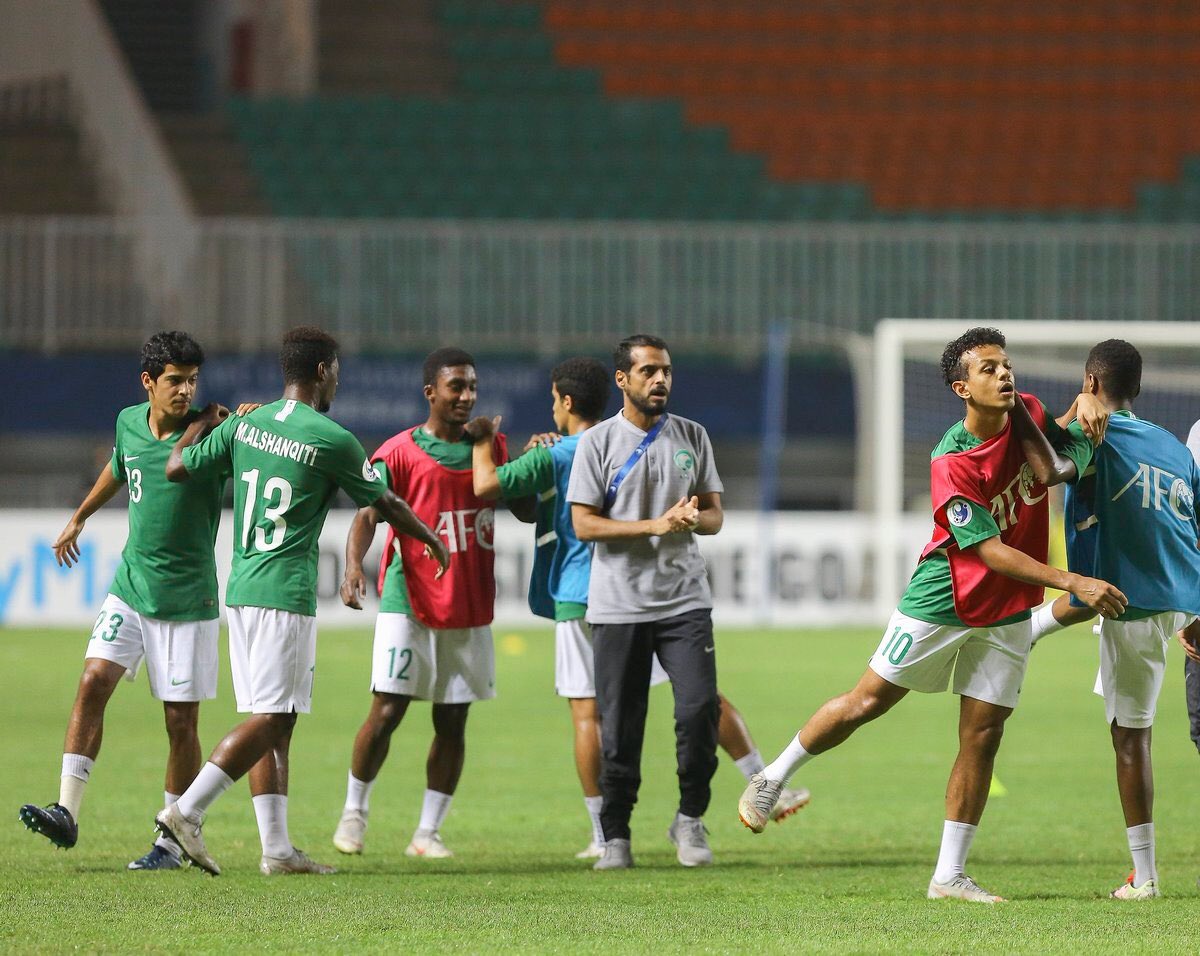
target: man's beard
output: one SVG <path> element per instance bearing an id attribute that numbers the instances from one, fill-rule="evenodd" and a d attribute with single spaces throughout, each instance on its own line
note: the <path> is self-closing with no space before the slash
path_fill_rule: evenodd
<path id="1" fill-rule="evenodd" d="M 629 394 L 630 403 L 641 413 L 648 416 L 656 416 L 665 412 L 667 403 L 669 396 L 661 396 L 662 403 L 661 407 L 652 404 L 652 396 L 640 397 Z M 660 396 L 653 396 L 656 400 Z"/>

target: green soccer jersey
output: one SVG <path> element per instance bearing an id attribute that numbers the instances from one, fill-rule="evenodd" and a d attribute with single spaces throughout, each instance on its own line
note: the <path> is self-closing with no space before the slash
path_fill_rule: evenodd
<path id="1" fill-rule="evenodd" d="M 471 470 L 473 442 L 465 434 L 459 441 L 450 442 L 428 434 L 423 426 L 413 430 L 414 443 L 440 465 L 453 470 Z M 380 613 L 399 613 L 411 616 L 412 612 L 403 570 L 403 562 L 397 558 L 388 565 L 381 594 Z M 372 464 L 383 477 L 386 487 L 391 487 L 391 477 L 386 466 L 381 460 L 375 459 Z"/>
<path id="2" fill-rule="evenodd" d="M 223 485 L 230 471 L 215 468 L 198 481 L 178 484 L 166 480 L 166 462 L 180 432 L 157 439 L 149 429 L 149 402 L 123 409 L 117 418 L 113 453 L 110 464 L 114 477 L 127 485 L 129 500 L 128 535 L 110 592 L 143 615 L 170 621 L 212 620 L 218 616 L 218 592 L 213 546 L 220 518 Z"/>
<path id="3" fill-rule="evenodd" d="M 230 470 L 234 481 L 234 553 L 226 597 L 226 605 L 266 607 L 315 616 L 318 540 L 337 488 L 341 486 L 360 507 L 375 503 L 387 488 L 382 477 L 372 468 L 359 442 L 352 434 L 305 403 L 282 398 L 243 417 L 231 416 L 198 444 L 183 450 L 183 464 L 194 479 L 216 469 Z"/>
<path id="4" fill-rule="evenodd" d="M 933 552 L 919 563 L 898 605 L 898 610 L 907 616 L 930 623 L 966 627 L 956 613 L 948 554 L 943 550 Z M 1063 430 L 1047 413 L 1046 420 L 1046 433 L 1050 442 L 1059 452 L 1073 461 L 1081 474 L 1092 456 L 1091 442 L 1080 431 Z M 1001 532 L 990 512 L 975 507 L 967 524 L 960 526 L 951 523 L 950 528 L 960 549 L 968 548 Z M 983 443 L 967 430 L 964 422 L 960 421 L 948 430 L 931 454 L 931 460 L 950 453 L 967 451 Z M 1003 625 L 1027 619 L 1031 612 L 1025 611 L 994 623 Z"/>

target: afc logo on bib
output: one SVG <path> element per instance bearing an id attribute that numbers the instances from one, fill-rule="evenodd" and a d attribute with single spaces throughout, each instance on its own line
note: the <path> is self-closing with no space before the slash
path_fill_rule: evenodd
<path id="1" fill-rule="evenodd" d="M 494 508 L 464 509 L 440 512 L 434 531 L 446 539 L 448 549 L 451 554 L 466 552 L 473 538 L 483 550 L 492 551 L 494 546 Z"/>

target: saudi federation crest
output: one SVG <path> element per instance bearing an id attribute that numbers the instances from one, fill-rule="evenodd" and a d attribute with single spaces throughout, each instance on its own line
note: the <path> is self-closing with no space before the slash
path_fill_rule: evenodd
<path id="1" fill-rule="evenodd" d="M 970 504 L 966 501 L 962 499 L 955 499 L 947 508 L 947 517 L 951 525 L 958 527 L 962 527 L 968 524 L 972 518 L 973 512 Z"/>
<path id="2" fill-rule="evenodd" d="M 362 473 L 364 480 L 371 482 L 378 481 L 381 477 L 378 471 L 374 468 L 369 460 L 365 459 L 363 464 Z"/>
<path id="3" fill-rule="evenodd" d="M 692 471 L 695 465 L 695 461 L 694 456 L 690 450 L 686 449 L 681 449 L 675 453 L 673 459 L 675 464 L 682 474 L 686 475 Z"/>

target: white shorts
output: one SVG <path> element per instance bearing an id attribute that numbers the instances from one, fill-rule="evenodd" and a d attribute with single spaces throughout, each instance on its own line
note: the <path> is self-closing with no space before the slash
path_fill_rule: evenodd
<path id="1" fill-rule="evenodd" d="M 456 629 L 432 630 L 415 618 L 402 613 L 382 612 L 377 615 L 372 658 L 371 691 L 406 696 L 435 703 L 457 704 L 489 699 L 495 697 L 495 657 L 491 626 Z"/>
<path id="2" fill-rule="evenodd" d="M 311 708 L 316 659 L 316 618 L 284 610 L 251 606 L 229 606 L 228 612 L 230 662 L 238 713 L 309 713 Z"/>
<path id="3" fill-rule="evenodd" d="M 216 619 L 199 621 L 167 621 L 142 615 L 116 596 L 109 593 L 103 603 L 85 653 L 85 658 L 97 658 L 115 663 L 126 668 L 126 680 L 134 680 L 144 659 L 151 692 L 156 699 L 168 702 L 192 702 L 215 698 L 217 688 L 219 623 Z"/>
<path id="4" fill-rule="evenodd" d="M 1032 640 L 1032 622 L 1027 620 L 1007 625 L 982 628 L 932 624 L 914 619 L 895 611 L 880 643 L 868 664 L 880 677 L 898 686 L 925 693 L 943 692 L 948 688 L 953 673 L 953 693 L 1011 709 L 1016 706 L 1027 663 Z"/>
<path id="5" fill-rule="evenodd" d="M 594 656 L 591 628 L 583 618 L 555 623 L 555 679 L 556 691 L 559 696 L 575 699 L 595 697 Z M 652 659 L 652 668 L 649 686 L 656 686 L 666 682 L 670 679 L 655 654 Z"/>
<path id="6" fill-rule="evenodd" d="M 1138 620 L 1124 622 L 1102 619 L 1098 625 L 1100 665 L 1094 691 L 1105 699 L 1106 723 L 1135 730 L 1152 726 L 1165 671 L 1167 650 L 1176 633 L 1195 619 L 1192 615 L 1169 610 Z"/>

